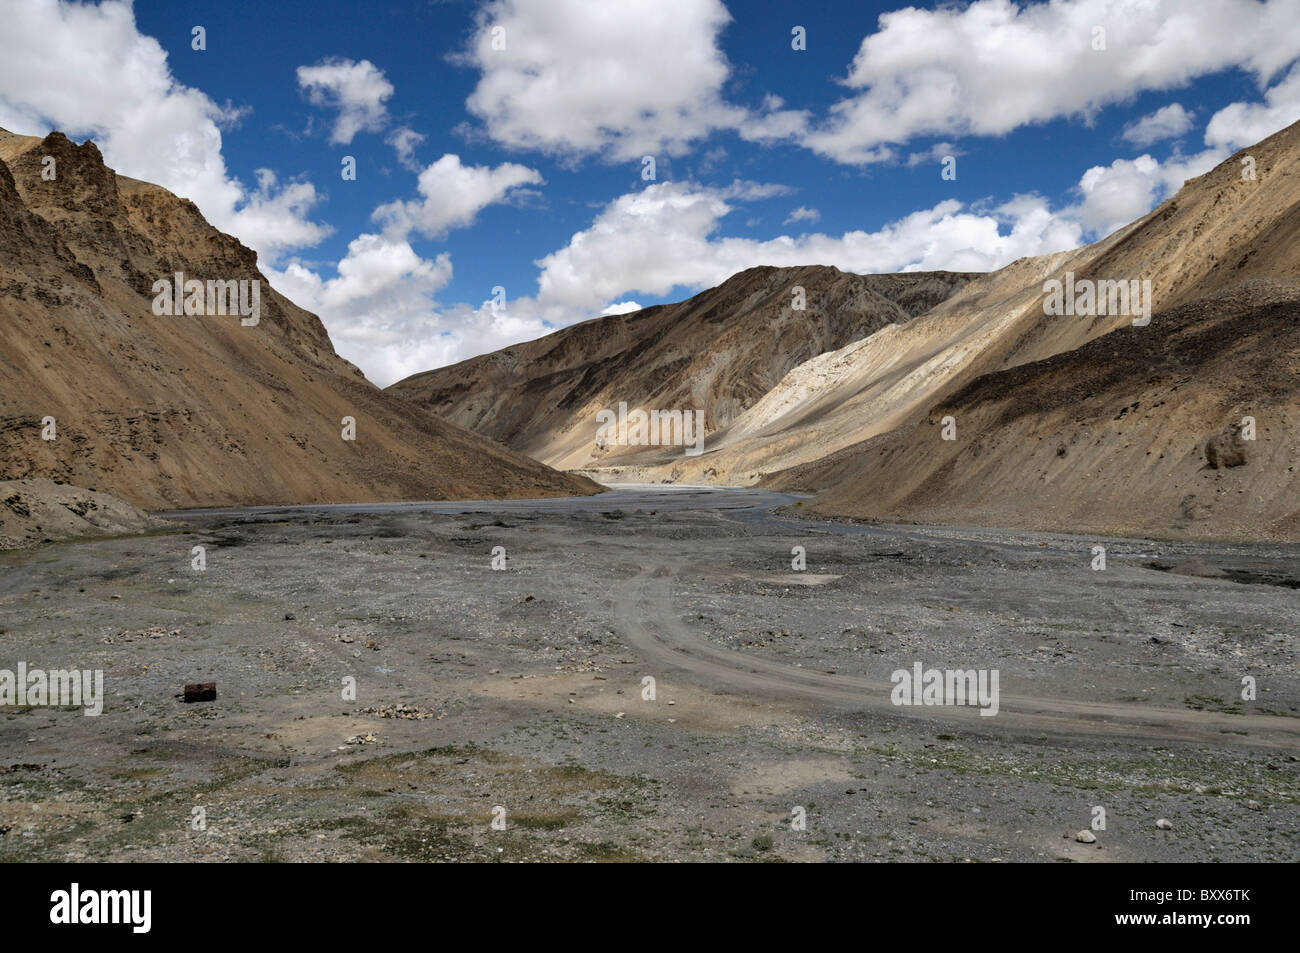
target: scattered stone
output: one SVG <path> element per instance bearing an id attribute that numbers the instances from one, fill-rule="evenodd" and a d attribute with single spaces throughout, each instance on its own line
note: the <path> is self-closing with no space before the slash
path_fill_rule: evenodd
<path id="1" fill-rule="evenodd" d="M 1172 822 L 1164 818 L 1156 820 L 1156 828 L 1163 830 L 1172 830 L 1173 826 Z"/>
<path id="2" fill-rule="evenodd" d="M 284 614 L 284 621 L 291 621 L 296 620 L 296 615 L 291 612 Z"/>
<path id="3" fill-rule="evenodd" d="M 100 640 L 105 644 L 122 644 L 147 639 L 157 639 L 165 637 L 175 637 L 180 635 L 180 629 L 170 630 L 160 625 L 155 625 L 143 630 L 121 630 L 115 635 Z"/>
<path id="4" fill-rule="evenodd" d="M 434 717 L 433 713 L 417 706 L 405 704 L 392 705 L 372 706 L 366 708 L 358 709 L 356 713 L 377 715 L 383 718 L 387 718 L 411 720 L 419 720 Z"/>
<path id="5" fill-rule="evenodd" d="M 364 733 L 366 734 L 350 736 L 345 743 L 347 745 L 356 745 L 375 744 L 379 741 L 370 733 Z"/>
<path id="6" fill-rule="evenodd" d="M 1079 843 L 1090 844 L 1095 843 L 1097 839 L 1091 831 L 1084 829 L 1086 830 L 1081 830 L 1076 834 L 1074 839 Z"/>

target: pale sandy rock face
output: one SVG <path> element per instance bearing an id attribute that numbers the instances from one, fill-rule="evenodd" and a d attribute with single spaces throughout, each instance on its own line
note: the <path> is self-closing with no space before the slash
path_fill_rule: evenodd
<path id="1" fill-rule="evenodd" d="M 150 184 L 118 176 L 104 164 L 94 143 L 74 144 L 58 132 L 41 139 L 0 132 L 0 390 L 0 479 L 48 478 L 107 491 L 146 508 L 241 504 L 419 499 L 536 497 L 589 493 L 598 489 L 588 481 L 560 473 L 380 391 L 335 353 L 321 321 L 273 291 L 257 267 L 256 253 L 206 223 L 193 203 Z M 219 315 L 158 315 L 154 282 L 177 274 L 202 281 L 245 282 L 249 293 L 258 282 L 258 323 L 248 326 L 234 307 Z M 355 421 L 355 440 L 345 440 L 345 417 Z M 55 178 L 41 175 L 52 157 Z"/>

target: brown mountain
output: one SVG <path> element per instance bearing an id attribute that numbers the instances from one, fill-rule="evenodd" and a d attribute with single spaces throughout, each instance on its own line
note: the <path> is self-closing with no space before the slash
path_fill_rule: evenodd
<path id="1" fill-rule="evenodd" d="M 43 139 L 0 132 L 0 479 L 47 478 L 102 489 L 145 507 L 405 499 L 529 497 L 594 492 L 593 483 L 555 471 L 380 391 L 334 351 L 321 321 L 276 293 L 257 269 L 256 253 L 206 223 L 193 203 L 156 186 L 114 174 L 91 141 L 78 146 L 56 131 Z M 153 283 L 178 273 L 202 281 L 260 281 L 260 322 L 246 327 L 238 316 L 156 316 Z M 343 417 L 355 419 L 355 440 L 342 440 Z M 42 178 L 46 157 L 53 157 L 55 179 Z M 54 418 L 53 440 L 44 440 L 46 417 Z"/>
<path id="2" fill-rule="evenodd" d="M 1156 307 L 1150 325 L 1138 328 L 1127 318 L 1044 316 L 1042 284 L 1027 284 L 1026 294 L 1036 297 L 989 346 L 923 404 L 911 402 L 886 426 L 869 419 L 858 440 L 829 455 L 766 478 L 767 485 L 822 491 L 810 508 L 831 514 L 1006 525 L 1106 533 L 1300 540 L 1300 242 L 1300 122 L 1243 151 L 1197 179 L 1140 221 L 1070 258 L 1079 277 L 1132 277 L 1152 280 Z M 1243 180 L 1241 158 L 1254 157 L 1258 178 Z M 944 417 L 956 424 L 955 440 L 941 440 Z M 908 327 L 923 328 L 930 315 Z"/>
<path id="3" fill-rule="evenodd" d="M 777 473 L 764 482 L 774 487 L 825 490 L 809 506 L 820 513 L 953 523 L 1015 525 L 1080 532 L 1300 541 L 1300 284 L 1258 279 L 1160 313 L 1148 328 L 1124 327 L 1065 354 L 981 376 L 931 409 L 925 417 L 810 464 Z M 940 439 L 945 416 L 955 424 L 955 440 Z"/>
<path id="4" fill-rule="evenodd" d="M 790 268 L 758 267 L 742 271 L 722 284 L 682 302 L 583 322 L 534 341 L 410 377 L 387 388 L 457 423 L 560 468 L 607 467 L 637 456 L 637 447 L 596 447 L 596 412 L 627 402 L 629 409 L 702 410 L 707 433 L 726 426 L 776 385 L 791 368 L 817 355 L 868 336 L 886 326 L 904 323 L 953 294 L 975 276 L 944 272 L 862 276 L 823 266 Z M 796 288 L 802 288 L 805 307 L 795 311 Z"/>

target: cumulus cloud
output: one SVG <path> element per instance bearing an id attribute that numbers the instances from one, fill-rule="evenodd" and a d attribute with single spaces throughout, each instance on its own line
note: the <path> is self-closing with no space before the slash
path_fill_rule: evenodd
<path id="1" fill-rule="evenodd" d="M 43 135 L 55 127 L 76 138 L 93 137 L 110 165 L 125 175 L 153 182 L 194 201 L 211 224 L 240 238 L 268 261 L 289 248 L 314 245 L 331 231 L 307 218 L 318 197 L 312 185 L 303 181 L 281 185 L 264 169 L 254 190 L 228 175 L 222 153 L 222 127 L 238 119 L 239 111 L 218 105 L 200 91 L 178 83 L 169 70 L 166 53 L 155 39 L 139 34 L 130 3 L 108 0 L 98 5 L 65 4 L 52 0 L 30 0 L 6 8 L 4 28 L 0 30 L 0 125 L 20 134 Z"/>
<path id="2" fill-rule="evenodd" d="M 743 139 L 759 143 L 801 138 L 808 130 L 812 115 L 809 110 L 793 110 L 784 108 L 785 104 L 782 98 L 773 94 L 766 94 L 760 111 L 746 116 L 739 124 L 738 131 Z"/>
<path id="3" fill-rule="evenodd" d="M 420 172 L 418 183 L 421 200 L 397 201 L 378 206 L 372 217 L 384 225 L 383 234 L 363 234 L 350 243 L 345 257 L 336 265 L 337 277 L 324 280 L 316 269 L 295 258 L 283 270 L 267 272 L 276 289 L 321 317 L 339 353 L 359 366 L 370 379 L 383 387 L 409 375 L 539 336 L 554 328 L 539 316 L 531 298 L 516 300 L 506 309 L 464 304 L 442 305 L 436 296 L 452 279 L 452 261 L 445 251 L 430 261 L 416 252 L 409 242 L 412 233 L 437 238 L 452 228 L 469 225 L 484 207 L 513 198 L 525 186 L 543 183 L 537 171 L 508 162 L 494 167 L 463 165 L 457 155 L 447 154 Z"/>
<path id="4" fill-rule="evenodd" d="M 905 142 L 918 135 L 999 135 L 1024 125 L 1067 116 L 1090 116 L 1103 106 L 1124 101 L 1140 91 L 1176 88 L 1197 77 L 1237 66 L 1266 81 L 1296 58 L 1296 0 L 1201 0 L 1193 5 L 1172 0 L 1063 0 L 1019 6 L 1009 0 L 979 0 L 968 5 L 925 10 L 912 7 L 880 15 L 877 32 L 864 39 L 843 83 L 856 92 L 833 106 L 829 117 L 801 140 L 822 155 L 847 163 L 881 162 L 893 156 L 888 144 Z M 1095 28 L 1104 29 L 1105 50 L 1094 49 Z"/>
<path id="5" fill-rule="evenodd" d="M 724 102 L 721 91 L 730 69 L 716 39 L 731 17 L 720 0 L 628 0 L 594 5 L 586 0 L 492 0 L 478 13 L 476 30 L 461 61 L 479 70 L 480 79 L 465 104 L 493 140 L 508 147 L 532 149 L 563 157 L 584 157 L 598 153 L 617 162 L 651 154 L 683 155 L 691 143 L 716 129 L 733 127 L 744 118 L 744 111 Z"/>
<path id="6" fill-rule="evenodd" d="M 298 66 L 297 71 L 298 84 L 313 105 L 336 110 L 337 114 L 329 141 L 335 144 L 349 144 L 359 131 L 381 131 L 387 123 L 386 101 L 394 94 L 394 88 L 379 68 L 367 60 L 331 59 L 314 66 Z"/>
<path id="7" fill-rule="evenodd" d="M 1022 256 L 1073 247 L 1081 243 L 1082 228 L 1079 222 L 1055 216 L 1041 198 L 1019 198 L 984 214 L 967 211 L 954 199 L 914 213 L 873 232 L 852 231 L 836 236 L 819 233 L 759 240 L 718 235 L 723 219 L 735 208 L 721 190 L 687 183 L 667 182 L 618 197 L 602 210 L 590 227 L 574 235 L 567 246 L 541 259 L 537 303 L 541 314 L 550 321 L 572 322 L 574 312 L 593 312 L 631 292 L 664 296 L 676 289 L 692 290 L 718 284 L 734 273 L 756 265 L 826 264 L 857 272 L 942 269 L 989 270 Z"/>
<path id="8" fill-rule="evenodd" d="M 1234 103 L 1214 114 L 1207 127 L 1205 138 L 1207 145 L 1216 146 L 1230 152 L 1259 141 L 1300 119 L 1300 64 L 1296 64 L 1283 80 L 1265 92 L 1263 103 Z"/>
<path id="9" fill-rule="evenodd" d="M 461 303 L 442 306 L 435 297 L 450 275 L 450 263 L 441 255 L 436 262 L 417 263 L 404 275 L 362 282 L 370 291 L 363 297 L 349 300 L 344 289 L 332 290 L 309 269 L 293 263 L 284 271 L 268 275 L 277 290 L 321 316 L 339 353 L 359 367 L 371 381 L 383 388 L 408 376 L 542 336 L 556 328 L 538 317 L 529 299 L 523 299 L 497 311 L 486 303 L 477 306 Z"/>
<path id="10" fill-rule="evenodd" d="M 606 316 L 623 314 L 641 310 L 642 306 L 638 302 L 629 300 L 612 304 L 601 310 L 600 315 Z"/>
<path id="11" fill-rule="evenodd" d="M 1160 163 L 1149 155 L 1116 160 L 1109 165 L 1089 168 L 1076 187 L 1082 201 L 1065 212 L 1080 222 L 1088 235 L 1100 238 L 1142 216 L 1178 190 L 1189 179 L 1204 174 L 1236 150 L 1259 141 L 1300 119 L 1300 64 L 1296 65 L 1276 84 L 1265 91 L 1263 103 L 1236 102 L 1216 112 L 1206 126 L 1204 151 L 1188 156 L 1176 154 Z M 1157 141 L 1186 133 L 1191 128 L 1191 115 L 1176 102 L 1140 119 L 1125 130 L 1125 138 L 1136 143 Z"/>
<path id="12" fill-rule="evenodd" d="M 1121 137 L 1142 149 L 1160 141 L 1181 137 L 1193 127 L 1192 114 L 1179 103 L 1172 103 L 1127 125 Z"/>
<path id="13" fill-rule="evenodd" d="M 244 192 L 241 204 L 232 213 L 212 222 L 224 231 L 242 238 L 249 244 L 263 252 L 270 263 L 284 250 L 314 246 L 332 230 L 309 221 L 308 214 L 319 198 L 313 185 L 309 182 L 295 181 L 281 185 L 274 171 L 263 168 L 256 171 L 258 184 L 255 190 Z"/>
<path id="14" fill-rule="evenodd" d="M 399 164 L 411 171 L 419 173 L 420 167 L 414 156 L 414 149 L 427 138 L 406 126 L 400 126 L 392 131 L 385 141 L 395 150 Z"/>
<path id="15" fill-rule="evenodd" d="M 543 184 L 543 179 L 538 171 L 513 163 L 504 163 L 496 167 L 463 165 L 458 155 L 448 153 L 420 172 L 417 189 L 423 198 L 419 201 L 398 201 L 385 204 L 375 210 L 374 218 L 385 225 L 387 232 L 404 235 L 414 230 L 428 237 L 437 237 L 451 228 L 469 225 L 483 208 L 507 199 L 522 186 Z"/>
<path id="16" fill-rule="evenodd" d="M 322 317 L 338 353 L 359 366 L 374 381 L 385 385 L 413 371 L 412 363 L 446 357 L 437 346 L 438 326 L 429 319 L 437 310 L 436 294 L 452 279 L 450 255 L 442 254 L 432 261 L 420 257 L 406 241 L 373 234 L 363 234 L 350 243 L 346 255 L 337 265 L 337 277 L 326 280 L 299 260 L 290 261 L 283 270 L 267 270 L 272 285 L 289 299 Z"/>
<path id="17" fill-rule="evenodd" d="M 786 225 L 802 221 L 815 222 L 820 219 L 820 214 L 816 209 L 812 209 L 804 206 L 799 206 L 792 211 L 785 219 L 783 223 Z"/>
<path id="18" fill-rule="evenodd" d="M 1192 178 L 1206 172 L 1228 155 L 1227 150 L 1213 146 L 1191 156 L 1174 156 L 1161 163 L 1148 154 L 1085 170 L 1074 191 L 1075 200 L 1055 208 L 1038 195 L 1018 195 L 992 208 L 976 210 L 952 199 L 913 213 L 871 232 L 856 230 L 837 235 L 818 233 L 759 240 L 719 235 L 725 217 L 735 209 L 735 191 L 682 183 L 661 183 L 619 197 L 606 206 L 588 228 L 574 235 L 566 246 L 540 260 L 538 310 L 547 320 L 563 324 L 566 311 L 591 312 L 627 294 L 667 295 L 675 289 L 691 291 L 715 285 L 738 271 L 758 265 L 824 264 L 859 273 L 929 270 L 992 271 L 1018 258 L 1069 249 L 1104 236 L 1144 215 Z"/>
<path id="19" fill-rule="evenodd" d="M 1199 77 L 1237 66 L 1268 83 L 1300 54 L 1292 28 L 1300 9 L 1295 0 L 1208 0 L 1189 5 L 1178 0 L 1056 0 L 1044 4 L 989 0 L 925 10 L 911 6 L 879 16 L 876 32 L 864 38 L 843 82 L 852 92 L 820 118 L 769 93 L 756 110 L 727 103 L 722 91 L 731 71 L 717 40 L 729 17 L 720 0 L 628 0 L 615 10 L 571 0 L 491 0 L 478 17 L 476 31 L 461 61 L 479 70 L 480 78 L 466 105 L 490 138 L 511 148 L 533 149 L 572 160 L 597 155 L 620 162 L 648 154 L 682 155 L 692 142 L 727 129 L 751 142 L 797 142 L 837 162 L 857 164 L 897 161 L 897 146 L 920 136 L 995 135 L 1060 117 L 1091 117 L 1105 106 L 1123 102 L 1143 91 L 1177 88 Z M 1174 103 L 1130 126 L 1125 138 L 1142 148 L 1190 130 L 1191 114 Z M 1222 118 L 1220 136 L 1266 126 L 1289 108 L 1285 101 Z M 946 142 L 906 159 L 913 166 L 936 155 L 958 154 Z"/>
<path id="20" fill-rule="evenodd" d="M 1227 158 L 1231 149 L 1212 145 L 1198 153 L 1188 156 L 1176 154 L 1161 162 L 1146 154 L 1133 159 L 1117 159 L 1108 166 L 1093 166 L 1083 174 L 1076 189 L 1081 201 L 1062 210 L 1061 214 L 1079 222 L 1090 239 L 1101 238 L 1141 217 L 1178 190 L 1189 179 L 1202 175 Z"/>
<path id="21" fill-rule="evenodd" d="M 934 144 L 928 149 L 914 152 L 908 155 L 906 162 L 907 167 L 915 167 L 927 163 L 941 164 L 949 156 L 955 158 L 966 153 L 950 142 L 939 142 Z"/>

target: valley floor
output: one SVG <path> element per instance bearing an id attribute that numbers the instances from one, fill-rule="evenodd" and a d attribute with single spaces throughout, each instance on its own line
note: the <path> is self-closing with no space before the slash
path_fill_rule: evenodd
<path id="1" fill-rule="evenodd" d="M 1300 857 L 1300 547 L 1170 543 L 961 528 L 852 524 L 800 519 L 798 498 L 757 490 L 626 486 L 597 497 L 559 500 L 193 511 L 179 515 L 191 532 L 49 545 L 0 555 L 0 667 L 103 669 L 106 699 L 102 716 L 51 707 L 0 708 L 0 860 L 473 860 L 1294 861 Z M 997 670 L 1000 709 L 990 718 L 973 707 L 892 705 L 892 672 L 927 668 Z M 216 682 L 216 701 L 183 704 L 177 696 L 186 682 Z M 193 546 L 204 546 L 205 570 L 191 569 Z M 806 550 L 806 570 L 792 570 L 793 547 Z M 1257 698 L 1241 699 L 1244 676 L 1255 679 Z M 1092 570 L 1096 545 L 1106 547 L 1106 569 Z M 493 548 L 504 547 L 505 570 L 493 570 Z"/>

